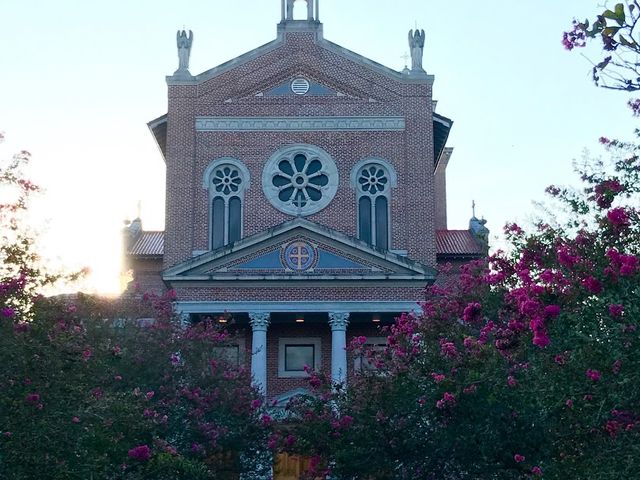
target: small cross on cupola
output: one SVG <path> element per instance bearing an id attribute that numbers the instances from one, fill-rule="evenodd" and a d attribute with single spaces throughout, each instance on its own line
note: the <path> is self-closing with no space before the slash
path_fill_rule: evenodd
<path id="1" fill-rule="evenodd" d="M 301 21 L 312 21 L 319 22 L 319 0 L 281 0 L 282 10 L 282 22 Z M 306 18 L 295 18 L 295 8 L 297 2 L 306 4 Z"/>

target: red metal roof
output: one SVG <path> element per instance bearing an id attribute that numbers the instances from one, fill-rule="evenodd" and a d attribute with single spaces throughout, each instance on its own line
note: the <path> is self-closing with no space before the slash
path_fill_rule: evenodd
<path id="1" fill-rule="evenodd" d="M 468 230 L 440 230 L 436 232 L 436 246 L 438 255 L 452 255 L 475 256 L 485 255 L 486 251 Z"/>
<path id="2" fill-rule="evenodd" d="M 143 231 L 129 250 L 129 255 L 144 256 L 162 256 L 164 252 L 164 231 Z"/>
<path id="3" fill-rule="evenodd" d="M 436 232 L 437 255 L 454 255 L 477 256 L 485 255 L 486 253 L 484 249 L 468 230 L 440 230 Z M 159 256 L 163 255 L 164 249 L 164 232 L 160 231 L 146 231 L 141 233 L 136 241 L 129 251 L 129 254 L 140 256 Z"/>

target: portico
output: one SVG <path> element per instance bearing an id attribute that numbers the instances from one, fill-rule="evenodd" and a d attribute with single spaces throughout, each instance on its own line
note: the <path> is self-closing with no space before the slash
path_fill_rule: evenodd
<path id="1" fill-rule="evenodd" d="M 347 347 L 351 339 L 360 335 L 370 335 L 381 325 L 390 324 L 397 315 L 404 311 L 418 310 L 419 306 L 414 302 L 339 302 L 334 304 L 319 302 L 297 303 L 293 302 L 276 304 L 272 302 L 250 304 L 242 303 L 228 304 L 226 309 L 221 309 L 221 305 L 210 302 L 177 302 L 176 308 L 180 310 L 185 322 L 196 322 L 202 318 L 219 319 L 235 331 L 240 348 L 244 348 L 248 355 L 242 355 L 242 363 L 250 367 L 255 386 L 269 399 L 278 402 L 280 398 L 287 398 L 290 392 L 303 391 L 307 385 L 308 374 L 303 366 L 331 373 L 331 380 L 337 384 L 346 384 L 355 367 L 349 360 Z"/>

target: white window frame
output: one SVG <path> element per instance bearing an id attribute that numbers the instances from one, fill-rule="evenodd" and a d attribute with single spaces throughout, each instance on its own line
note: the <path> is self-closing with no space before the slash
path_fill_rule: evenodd
<path id="1" fill-rule="evenodd" d="M 212 228 L 213 230 L 213 200 L 218 197 L 222 198 L 224 202 L 224 218 L 223 222 L 224 230 L 224 234 L 223 245 L 229 244 L 229 203 L 231 198 L 238 197 L 241 203 L 240 218 L 240 237 L 244 238 L 244 221 L 245 199 L 245 192 L 250 186 L 250 174 L 246 166 L 240 160 L 230 157 L 222 157 L 211 162 L 205 171 L 203 177 L 203 188 L 208 190 L 208 205 L 207 209 L 208 215 L 208 247 L 211 251 L 213 247 Z M 215 191 L 211 184 L 213 179 L 213 173 L 219 168 L 227 165 L 239 171 L 242 181 L 238 192 L 234 192 L 227 194 Z"/>
<path id="2" fill-rule="evenodd" d="M 397 187 L 397 175 L 394 168 L 388 161 L 378 158 L 366 158 L 361 160 L 353 167 L 350 177 L 350 183 L 352 188 L 356 193 L 356 230 L 358 238 L 360 233 L 360 200 L 364 195 L 370 199 L 371 207 L 371 245 L 377 247 L 376 212 L 375 201 L 380 196 L 386 197 L 387 203 L 387 250 L 392 251 L 392 219 L 391 212 L 392 194 L 391 190 Z M 372 165 L 384 170 L 389 178 L 388 187 L 382 193 L 378 193 L 373 195 L 367 192 L 363 192 L 359 187 L 358 180 L 362 171 L 366 168 Z"/>
<path id="3" fill-rule="evenodd" d="M 234 338 L 228 342 L 224 342 L 224 345 L 217 346 L 213 347 L 214 352 L 216 348 L 221 348 L 234 346 L 238 346 L 238 368 L 245 367 L 246 357 L 245 352 L 246 354 L 246 341 L 244 337 L 237 337 L 239 338 Z"/>
<path id="4" fill-rule="evenodd" d="M 375 349 L 386 347 L 388 344 L 387 337 L 367 337 L 367 340 L 364 345 L 365 348 L 369 348 L 373 347 Z M 374 367 L 368 368 L 363 368 L 363 355 L 357 355 L 353 360 L 354 372 L 371 371 L 378 370 Z"/>
<path id="5" fill-rule="evenodd" d="M 319 370 L 321 366 L 321 337 L 295 337 L 291 338 L 287 337 L 280 337 L 278 341 L 278 378 L 305 378 L 309 376 L 308 372 L 292 371 L 285 370 L 285 364 L 286 346 L 305 345 L 314 345 L 314 365 L 309 366 L 315 370 Z"/>

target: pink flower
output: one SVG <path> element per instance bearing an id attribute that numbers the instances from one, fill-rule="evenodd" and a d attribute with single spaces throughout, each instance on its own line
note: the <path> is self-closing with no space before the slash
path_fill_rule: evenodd
<path id="1" fill-rule="evenodd" d="M 638 257 L 631 255 L 626 255 L 621 257 L 622 259 L 622 264 L 620 267 L 620 276 L 631 276 L 635 273 L 638 268 Z"/>
<path id="2" fill-rule="evenodd" d="M 7 431 L 3 433 L 3 435 L 5 438 L 9 438 L 13 436 L 12 432 Z"/>
<path id="3" fill-rule="evenodd" d="M 262 404 L 262 400 L 260 399 L 253 399 L 251 403 L 251 409 L 255 410 L 256 409 L 260 408 Z"/>
<path id="4" fill-rule="evenodd" d="M 127 455 L 131 458 L 142 461 L 148 461 L 151 456 L 151 449 L 146 445 L 140 445 L 129 450 Z"/>
<path id="5" fill-rule="evenodd" d="M 608 308 L 610 316 L 615 317 L 619 317 L 623 315 L 624 309 L 623 305 L 619 304 L 610 304 Z"/>
<path id="6" fill-rule="evenodd" d="M 92 351 L 88 348 L 82 352 L 82 356 L 84 361 L 88 361 L 92 356 Z"/>
<path id="7" fill-rule="evenodd" d="M 476 392 L 477 390 L 477 385 L 475 384 L 473 384 L 466 387 L 463 389 L 463 393 L 468 394 L 472 394 Z"/>
<path id="8" fill-rule="evenodd" d="M 15 314 L 15 310 L 9 307 L 5 307 L 0 310 L 0 315 L 1 315 L 6 318 L 10 318 L 14 316 Z"/>
<path id="9" fill-rule="evenodd" d="M 546 330 L 547 329 L 538 329 L 534 331 L 534 337 L 532 343 L 540 348 L 544 348 L 550 344 L 550 339 Z"/>
<path id="10" fill-rule="evenodd" d="M 296 443 L 297 439 L 295 436 L 290 434 L 290 435 L 287 436 L 284 442 L 285 447 L 290 447 L 294 445 Z"/>
<path id="11" fill-rule="evenodd" d="M 572 399 L 568 399 L 567 401 L 566 399 L 565 405 L 569 408 L 573 408 L 574 402 Z"/>
<path id="12" fill-rule="evenodd" d="M 514 457 L 515 462 L 520 463 L 524 462 L 526 457 L 520 454 L 515 454 Z"/>
<path id="13" fill-rule="evenodd" d="M 154 397 L 155 393 L 154 391 L 150 391 L 146 393 L 145 397 L 147 400 L 151 400 Z"/>
<path id="14" fill-rule="evenodd" d="M 585 373 L 586 376 L 593 381 L 599 381 L 601 377 L 601 373 L 597 370 L 592 369 L 588 369 Z"/>
<path id="15" fill-rule="evenodd" d="M 559 316 L 561 310 L 559 306 L 557 305 L 549 305 L 545 307 L 544 312 L 544 316 L 547 318 L 554 318 L 558 316 Z"/>
<path id="16" fill-rule="evenodd" d="M 612 372 L 617 375 L 620 371 L 622 366 L 622 364 L 621 360 L 617 359 L 619 360 L 615 360 L 612 366 Z"/>
<path id="17" fill-rule="evenodd" d="M 532 474 L 537 476 L 541 476 L 543 472 L 542 473 L 542 469 L 538 466 L 534 466 L 533 468 L 532 466 L 531 472 Z"/>
<path id="18" fill-rule="evenodd" d="M 455 358 L 458 353 L 455 344 L 443 338 L 444 339 L 440 339 L 441 355 L 447 358 Z"/>
<path id="19" fill-rule="evenodd" d="M 511 376 L 508 376 L 507 383 L 509 386 L 513 388 L 517 386 L 518 384 L 518 382 L 515 377 Z"/>
<path id="20" fill-rule="evenodd" d="M 261 417 L 261 421 L 262 425 L 266 426 L 270 425 L 272 421 L 272 417 L 266 414 L 265 414 Z"/>
<path id="21" fill-rule="evenodd" d="M 469 323 L 474 322 L 480 319 L 481 310 L 482 308 L 480 303 L 474 302 L 476 303 L 471 303 L 466 306 L 463 312 L 463 320 Z"/>
<path id="22" fill-rule="evenodd" d="M 277 434 L 272 434 L 269 438 L 267 442 L 267 447 L 272 450 L 276 448 L 278 444 L 278 440 L 279 438 Z"/>
<path id="23" fill-rule="evenodd" d="M 589 293 L 597 295 L 602 292 L 602 287 L 601 282 L 590 275 L 581 281 L 583 286 Z"/>
<path id="24" fill-rule="evenodd" d="M 80 423 L 80 421 L 79 417 L 75 416 L 73 416 L 71 421 L 76 424 Z"/>
<path id="25" fill-rule="evenodd" d="M 583 25 L 574 20 L 573 22 L 573 26 L 571 30 L 563 33 L 562 42 L 565 49 L 570 51 L 575 48 L 581 48 L 586 46 L 586 36 L 585 29 Z"/>
<path id="26" fill-rule="evenodd" d="M 445 380 L 445 375 L 433 372 L 431 375 L 435 382 L 438 383 L 439 383 Z"/>
<path id="27" fill-rule="evenodd" d="M 28 403 L 35 404 L 39 402 L 41 397 L 40 396 L 38 393 L 32 393 L 28 395 L 27 394 L 26 401 Z"/>
<path id="28" fill-rule="evenodd" d="M 615 229 L 619 229 L 627 227 L 631 224 L 629 218 L 627 211 L 622 207 L 618 207 L 610 210 L 607 214 L 607 218 L 609 222 Z"/>

